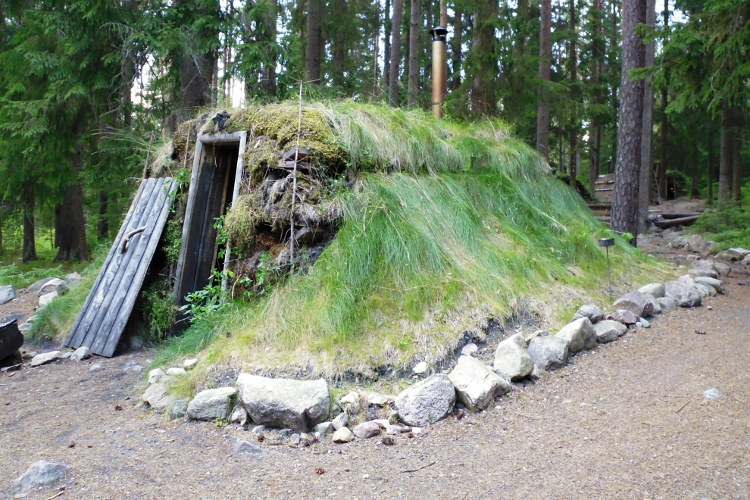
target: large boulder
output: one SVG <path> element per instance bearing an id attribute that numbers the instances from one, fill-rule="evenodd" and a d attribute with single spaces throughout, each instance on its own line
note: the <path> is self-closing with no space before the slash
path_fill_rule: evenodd
<path id="1" fill-rule="evenodd" d="M 42 308 L 48 305 L 57 297 L 58 297 L 58 292 L 54 291 L 53 292 L 47 293 L 39 297 L 38 302 L 40 308 Z"/>
<path id="2" fill-rule="evenodd" d="M 742 248 L 731 248 L 721 253 L 729 257 L 724 260 L 737 261 L 741 261 L 750 254 L 750 250 Z"/>
<path id="3" fill-rule="evenodd" d="M 750 255 L 747 255 L 742 259 L 741 264 L 746 265 L 750 265 Z"/>
<path id="4" fill-rule="evenodd" d="M 328 415 L 330 404 L 330 396 L 327 382 L 322 379 L 307 381 L 303 381 L 291 379 L 277 379 L 257 376 L 246 373 L 240 373 L 236 383 L 241 403 L 256 424 L 279 428 L 290 428 L 299 432 L 307 432 Z"/>
<path id="5" fill-rule="evenodd" d="M 665 290 L 664 286 L 660 283 L 650 283 L 640 288 L 638 291 L 644 294 L 650 294 L 656 299 L 664 296 Z"/>
<path id="6" fill-rule="evenodd" d="M 688 271 L 688 275 L 694 278 L 697 277 L 710 277 L 716 279 L 719 277 L 719 273 L 712 269 L 702 268 L 693 268 Z"/>
<path id="7" fill-rule="evenodd" d="M 618 337 L 624 335 L 627 331 L 627 327 L 623 324 L 617 321 L 609 320 L 603 320 L 594 325 L 594 329 L 597 337 L 597 341 L 601 344 L 608 343 L 617 340 Z"/>
<path id="8" fill-rule="evenodd" d="M 569 355 L 569 342 L 565 339 L 555 336 L 538 336 L 531 339 L 528 346 L 528 351 L 535 365 L 542 370 L 551 370 L 561 368 L 566 365 Z"/>
<path id="9" fill-rule="evenodd" d="M 639 317 L 632 312 L 628 310 L 618 310 L 613 313 L 607 316 L 607 319 L 610 320 L 616 321 L 625 325 L 631 325 L 637 323 Z"/>
<path id="10" fill-rule="evenodd" d="M 63 295 L 68 289 L 67 285 L 65 281 L 58 278 L 52 278 L 39 288 L 38 295 L 40 297 L 46 295 L 50 293 L 55 292 L 59 295 Z"/>
<path id="11" fill-rule="evenodd" d="M 189 402 L 187 409 L 188 418 L 195 420 L 203 420 L 212 421 L 218 419 L 227 419 L 231 410 L 233 401 L 237 393 L 236 389 L 232 387 L 223 387 L 220 388 L 204 390 L 198 393 L 193 400 Z"/>
<path id="12" fill-rule="evenodd" d="M 421 427 L 434 423 L 445 417 L 454 407 L 456 396 L 456 389 L 446 374 L 435 374 L 408 388 L 398 395 L 394 403 L 400 419 L 405 423 L 412 426 Z"/>
<path id="13" fill-rule="evenodd" d="M 715 296 L 717 294 L 716 290 L 712 287 L 708 285 L 701 283 L 696 282 L 694 285 L 696 289 L 700 292 L 702 298 Z"/>
<path id="14" fill-rule="evenodd" d="M 495 354 L 494 365 L 494 370 L 501 373 L 512 380 L 518 380 L 528 375 L 532 371 L 534 364 L 527 351 L 527 345 L 524 337 L 520 332 L 503 341 L 499 344 Z"/>
<path id="15" fill-rule="evenodd" d="M 681 281 L 669 281 L 665 283 L 665 290 L 666 296 L 674 298 L 680 307 L 696 307 L 701 305 L 701 295 L 694 285 L 685 281 Z"/>
<path id="16" fill-rule="evenodd" d="M 26 292 L 30 294 L 33 293 L 38 293 L 43 286 L 52 280 L 56 279 L 58 279 L 53 277 L 50 277 L 39 280 L 28 287 L 26 288 Z"/>
<path id="17" fill-rule="evenodd" d="M 632 291 L 618 298 L 613 305 L 618 310 L 628 310 L 632 312 L 637 316 L 641 317 L 645 316 L 649 316 L 653 314 L 653 306 L 644 293 L 637 291 Z"/>
<path id="18" fill-rule="evenodd" d="M 567 325 L 556 334 L 557 337 L 567 340 L 570 343 L 569 348 L 571 353 L 577 352 L 584 349 L 593 349 L 597 344 L 596 335 L 594 331 L 592 322 L 587 318 L 582 318 L 572 322 Z"/>
<path id="19" fill-rule="evenodd" d="M 571 321 L 574 321 L 583 318 L 589 318 L 592 323 L 596 323 L 604 318 L 604 313 L 596 306 L 592 304 L 587 304 L 580 307 L 574 315 Z"/>
<path id="20" fill-rule="evenodd" d="M 0 286 L 0 305 L 7 303 L 16 298 L 16 291 L 14 285 L 8 285 L 6 286 Z"/>
<path id="21" fill-rule="evenodd" d="M 674 311 L 679 309 L 679 304 L 674 298 L 670 297 L 664 297 L 656 299 L 662 310 Z"/>
<path id="22" fill-rule="evenodd" d="M 15 354 L 24 343 L 24 335 L 19 331 L 16 318 L 0 324 L 0 360 L 4 359 Z"/>
<path id="23" fill-rule="evenodd" d="M 712 287 L 716 292 L 720 293 L 724 293 L 723 282 L 720 280 L 708 277 L 696 277 L 695 280 L 696 283 L 701 283 Z"/>
<path id="24" fill-rule="evenodd" d="M 493 371 L 481 361 L 470 356 L 461 356 L 455 368 L 448 374 L 448 378 L 455 388 L 462 403 L 471 411 L 481 411 L 491 404 L 495 397 L 510 390 L 510 383 Z M 533 363 L 530 357 L 527 358 L 533 370 Z M 521 336 L 521 341 L 525 343 Z"/>
<path id="25" fill-rule="evenodd" d="M 712 241 L 706 240 L 703 236 L 695 234 L 690 236 L 685 239 L 686 246 L 693 252 L 699 253 L 702 257 L 706 257 L 712 253 L 717 245 Z"/>

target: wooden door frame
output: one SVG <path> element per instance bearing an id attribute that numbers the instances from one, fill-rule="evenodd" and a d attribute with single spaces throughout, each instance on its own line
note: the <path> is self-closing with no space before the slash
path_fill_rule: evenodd
<path id="1" fill-rule="evenodd" d="M 180 300 L 178 296 L 187 249 L 187 241 L 195 203 L 195 193 L 201 167 L 204 162 L 206 154 L 206 146 L 237 145 L 239 146 L 235 176 L 230 207 L 235 203 L 238 197 L 244 170 L 244 157 L 247 140 L 247 131 L 242 131 L 233 133 L 207 134 L 200 134 L 196 139 L 192 171 L 184 222 L 183 221 L 182 239 L 176 273 L 175 287 L 173 292 L 175 304 Z M 226 291 L 228 283 L 226 277 L 226 271 L 229 265 L 231 255 L 229 242 L 227 242 L 223 267 L 225 277 L 222 281 L 222 287 Z"/>

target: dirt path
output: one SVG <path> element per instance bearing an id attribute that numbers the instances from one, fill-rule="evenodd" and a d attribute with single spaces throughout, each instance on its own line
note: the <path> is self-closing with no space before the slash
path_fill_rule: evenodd
<path id="1" fill-rule="evenodd" d="M 338 446 L 329 441 L 308 447 L 272 446 L 270 438 L 260 445 L 265 454 L 237 454 L 231 445 L 234 437 L 255 442 L 253 433 L 230 426 L 221 427 L 207 423 L 173 423 L 141 409 L 135 387 L 143 374 L 122 370 L 129 360 L 145 365 L 148 351 L 102 360 L 51 365 L 0 376 L 0 492 L 35 460 L 61 461 L 72 467 L 60 499 L 171 499 L 296 498 L 515 499 L 750 499 L 750 285 L 746 277 L 728 280 L 728 294 L 710 300 L 711 309 L 682 310 L 657 319 L 651 329 L 629 333 L 619 341 L 573 359 L 573 364 L 497 402 L 497 408 L 458 420 L 453 416 L 435 425 L 425 436 L 397 436 L 395 446 L 385 446 L 376 438 Z M 717 387 L 723 397 L 711 401 L 702 397 L 702 391 Z M 32 493 L 26 498 L 47 499 L 58 492 L 54 489 Z M 100 372 L 88 372 L 93 361 L 104 365 Z"/>

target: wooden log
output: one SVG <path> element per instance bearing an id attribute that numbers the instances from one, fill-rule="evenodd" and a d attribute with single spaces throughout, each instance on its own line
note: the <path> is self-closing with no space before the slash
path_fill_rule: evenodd
<path id="1" fill-rule="evenodd" d="M 686 225 L 690 225 L 697 221 L 700 216 L 696 215 L 692 216 L 675 219 L 661 221 L 661 220 L 654 221 L 654 225 L 662 229 L 665 229 L 673 227 Z"/>
<path id="2" fill-rule="evenodd" d="M 700 215 L 701 214 L 693 213 L 678 213 L 676 214 L 661 214 L 661 217 L 668 220 L 675 219 L 685 218 L 690 217 L 696 217 Z"/>

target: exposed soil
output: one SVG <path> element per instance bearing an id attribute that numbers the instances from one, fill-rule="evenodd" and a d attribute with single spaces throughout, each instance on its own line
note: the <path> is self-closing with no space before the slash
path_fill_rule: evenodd
<path id="1" fill-rule="evenodd" d="M 146 366 L 152 351 L 131 352 L 115 358 L 53 364 L 0 375 L 0 480 L 1 492 L 33 462 L 41 459 L 63 462 L 72 468 L 60 498 L 91 499 L 266 498 L 406 498 L 435 499 L 475 498 L 532 499 L 741 499 L 750 498 L 750 285 L 747 275 L 739 271 L 725 281 L 728 294 L 707 300 L 707 306 L 661 315 L 650 328 L 631 331 L 617 342 L 574 357 L 571 365 L 496 401 L 497 407 L 459 419 L 453 415 L 417 437 L 395 436 L 395 445 L 385 446 L 378 437 L 338 446 L 329 440 L 296 448 L 272 433 L 260 444 L 253 433 L 234 426 L 218 426 L 212 423 L 168 422 L 164 416 L 144 411 L 139 403 L 143 374 L 122 369 L 131 360 Z M 258 444 L 264 454 L 239 454 L 232 447 L 235 437 Z M 29 494 L 27 498 L 46 499 L 59 492 L 54 488 Z M 710 401 L 701 395 L 712 387 L 723 395 Z M 102 363 L 103 371 L 89 372 L 92 363 Z"/>

